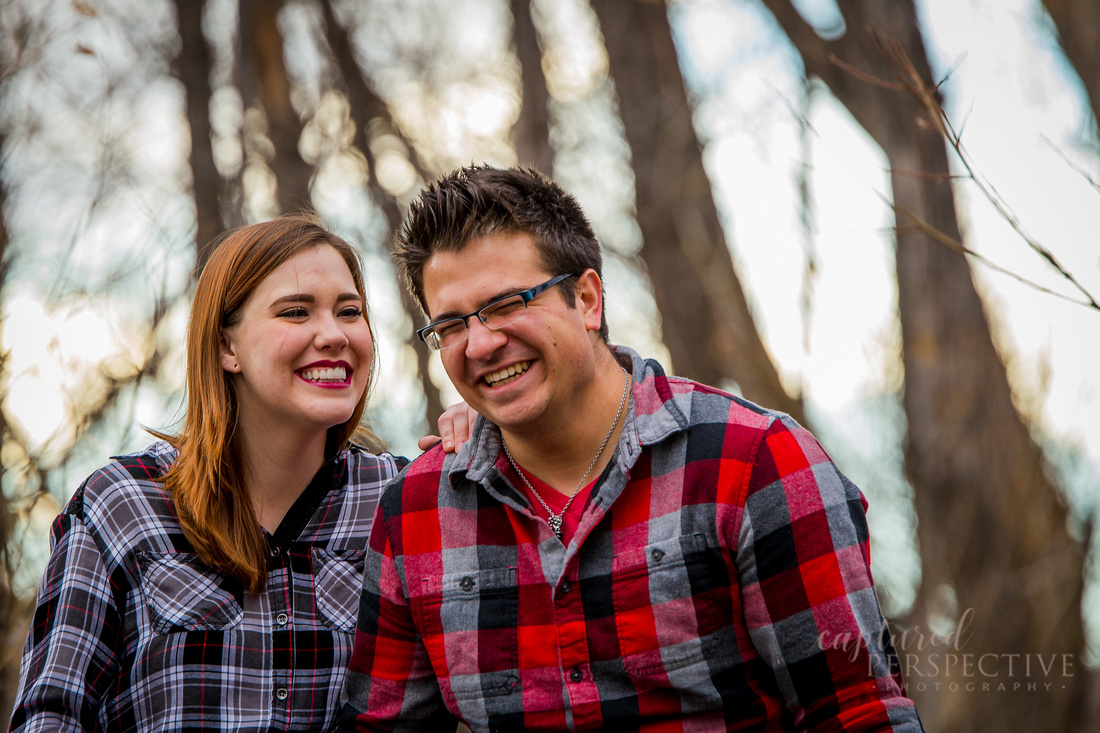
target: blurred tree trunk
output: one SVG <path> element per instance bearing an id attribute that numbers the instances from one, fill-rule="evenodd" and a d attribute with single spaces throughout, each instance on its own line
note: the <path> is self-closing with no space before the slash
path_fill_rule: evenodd
<path id="1" fill-rule="evenodd" d="M 909 672 L 908 683 L 929 731 L 1004 730 L 1080 730 L 1081 691 L 1086 680 L 1081 604 L 1084 558 L 1082 545 L 1067 533 L 1067 511 L 1046 472 L 1043 457 L 1013 404 L 1010 387 L 965 257 L 928 237 L 929 227 L 961 241 L 945 142 L 928 110 L 913 96 L 872 79 L 900 82 L 904 56 L 926 85 L 932 80 L 912 0 L 850 0 L 839 4 L 848 31 L 831 42 L 818 36 L 787 0 L 764 0 L 802 56 L 807 72 L 822 79 L 885 153 L 889 161 L 896 218 L 896 255 L 905 370 L 904 405 L 908 421 L 906 466 L 915 489 L 923 581 L 913 619 L 927 634 L 930 615 L 944 609 L 958 621 L 969 612 L 961 653 L 1011 655 L 1028 656 L 1035 674 L 1036 655 L 1073 655 L 1075 676 L 1063 677 L 1059 666 L 1050 679 L 1036 678 L 1041 692 L 993 694 L 967 691 L 959 669 L 952 678 L 932 676 L 927 664 L 928 650 L 901 649 L 904 671 L 907 651 L 926 664 Z M 999 678 L 978 681 L 1013 684 L 1002 656 Z"/>
<path id="2" fill-rule="evenodd" d="M 514 43 L 521 70 L 521 88 L 522 96 L 519 116 L 513 129 L 514 145 L 519 165 L 533 167 L 548 175 L 552 174 L 553 154 L 549 139 L 548 92 L 542 66 L 542 55 L 532 14 L 531 0 L 510 0 L 514 22 Z"/>
<path id="3" fill-rule="evenodd" d="M 239 68 L 242 79 L 241 89 L 246 108 L 256 104 L 263 111 L 267 124 L 267 134 L 273 147 L 268 164 L 276 180 L 278 208 L 283 213 L 312 209 L 310 186 L 313 169 L 301 156 L 298 146 L 302 131 L 302 122 L 291 101 L 291 83 L 285 67 L 283 39 L 278 27 L 278 16 L 285 0 L 239 0 L 241 50 L 239 60 Z"/>
<path id="4" fill-rule="evenodd" d="M 210 253 L 209 245 L 224 229 L 221 213 L 220 194 L 224 185 L 214 161 L 209 110 L 211 94 L 211 53 L 202 29 L 202 19 L 205 3 L 200 0 L 175 0 L 181 44 L 181 51 L 174 64 L 174 68 L 185 89 L 186 116 L 189 124 L 191 145 L 189 157 L 197 219 L 195 272 L 200 272 Z"/>
<path id="5" fill-rule="evenodd" d="M 366 157 L 370 174 L 369 189 L 373 198 L 385 215 L 392 236 L 385 241 L 392 252 L 392 237 L 396 235 L 402 223 L 403 213 L 396 198 L 382 187 L 378 174 L 377 158 L 372 147 L 372 138 L 383 132 L 401 138 L 393 125 L 386 103 L 376 95 L 367 82 L 357 60 L 348 30 L 336 19 L 330 0 L 325 0 L 321 3 L 327 31 L 329 45 L 340 73 L 351 110 L 352 119 L 364 120 L 361 139 L 362 151 Z M 429 371 L 430 353 L 427 347 L 413 332 L 408 343 L 416 353 L 419 379 L 427 402 L 426 417 L 430 432 L 434 432 L 437 421 L 444 409 L 439 390 L 431 380 Z M 423 320 L 415 300 L 403 285 L 398 285 L 403 307 L 415 326 Z M 411 158 L 422 179 L 424 174 Z M 407 151 L 411 152 L 411 146 L 405 145 Z"/>
<path id="6" fill-rule="evenodd" d="M 1100 129 L 1100 3 L 1096 0 L 1043 0 L 1043 4 L 1054 25 L 1066 56 L 1077 72 L 1081 80 L 1096 123 Z"/>
<path id="7" fill-rule="evenodd" d="M 679 68 L 665 3 L 628 0 L 591 0 L 603 32 L 635 174 L 637 218 L 644 242 L 641 254 L 653 284 L 655 299 L 663 319 L 663 339 L 670 351 L 675 373 L 716 386 L 728 378 L 736 382 L 746 398 L 785 412 L 806 424 L 801 399 L 788 395 L 756 329 L 747 300 L 733 266 L 693 126 L 692 112 Z"/>

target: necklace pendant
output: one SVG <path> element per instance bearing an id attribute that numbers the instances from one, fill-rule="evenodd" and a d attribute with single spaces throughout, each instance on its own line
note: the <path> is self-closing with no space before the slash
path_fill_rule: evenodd
<path id="1" fill-rule="evenodd" d="M 555 515 L 551 514 L 548 519 L 548 523 L 550 528 L 560 540 L 562 536 L 562 517 L 559 515 Z"/>

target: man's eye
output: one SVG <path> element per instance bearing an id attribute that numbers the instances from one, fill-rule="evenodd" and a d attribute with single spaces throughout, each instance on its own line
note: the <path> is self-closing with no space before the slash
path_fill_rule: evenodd
<path id="1" fill-rule="evenodd" d="M 441 336 L 445 337 L 459 333 L 465 330 L 465 326 L 461 319 L 455 319 L 455 320 L 444 322 L 437 325 L 433 330 Z"/>
<path id="2" fill-rule="evenodd" d="M 486 322 L 509 318 L 522 311 L 526 305 L 522 298 L 517 296 L 506 299 L 499 302 L 488 305 L 481 312 L 481 316 Z"/>
<path id="3" fill-rule="evenodd" d="M 509 314 L 521 309 L 526 305 L 521 298 L 515 298 L 494 305 L 486 309 L 486 315 Z"/>
<path id="4" fill-rule="evenodd" d="M 307 316 L 308 312 L 304 307 L 296 306 L 297 307 L 292 307 L 280 312 L 277 317 L 284 318 L 303 318 Z"/>

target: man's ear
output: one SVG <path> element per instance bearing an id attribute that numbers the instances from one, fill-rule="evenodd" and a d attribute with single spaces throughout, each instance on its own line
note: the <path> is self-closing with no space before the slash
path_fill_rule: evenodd
<path id="1" fill-rule="evenodd" d="M 596 271 L 590 268 L 586 270 L 577 279 L 576 295 L 587 330 L 592 331 L 599 331 L 601 327 L 603 311 L 603 301 L 602 282 Z"/>
<path id="2" fill-rule="evenodd" d="M 223 330 L 220 337 L 220 355 L 221 365 L 224 370 L 231 373 L 240 373 L 240 366 L 230 334 Z"/>

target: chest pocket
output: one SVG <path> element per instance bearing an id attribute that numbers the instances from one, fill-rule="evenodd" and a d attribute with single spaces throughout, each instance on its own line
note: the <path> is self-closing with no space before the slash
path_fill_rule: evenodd
<path id="1" fill-rule="evenodd" d="M 678 678 L 689 675 L 688 669 L 695 665 L 705 674 L 709 674 L 703 662 L 714 653 L 715 633 L 729 626 L 729 619 L 722 623 L 720 607 L 715 601 L 715 592 L 727 574 L 720 562 L 708 549 L 704 535 L 694 534 L 674 538 L 624 552 L 613 559 L 612 576 L 614 613 L 623 666 L 631 676 L 642 677 L 684 669 Z"/>
<path id="2" fill-rule="evenodd" d="M 423 625 L 424 641 L 445 698 L 450 697 L 456 702 L 484 699 L 508 695 L 518 684 L 518 652 L 519 604 L 516 568 L 499 568 L 442 575 L 441 582 L 424 578 Z M 439 592 L 429 590 L 435 584 Z"/>
<path id="3" fill-rule="evenodd" d="M 187 631 L 226 629 L 239 624 L 243 618 L 242 601 L 243 592 L 238 582 L 203 564 L 194 553 L 161 553 L 143 552 L 139 557 L 142 590 L 147 602 L 152 626 L 159 634 Z"/>
<path id="4" fill-rule="evenodd" d="M 355 629 L 363 580 L 364 553 L 352 550 L 335 552 L 315 547 L 310 549 L 313 568 L 315 598 L 318 609 L 326 626 L 337 631 L 349 632 Z"/>

